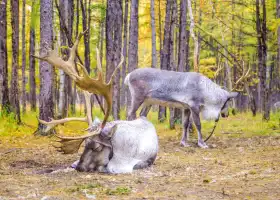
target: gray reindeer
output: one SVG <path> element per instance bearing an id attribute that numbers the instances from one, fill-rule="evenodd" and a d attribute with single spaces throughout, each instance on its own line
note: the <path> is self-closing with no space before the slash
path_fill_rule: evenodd
<path id="1" fill-rule="evenodd" d="M 183 132 L 181 142 L 181 146 L 188 146 L 189 135 L 188 128 L 190 115 L 191 115 L 198 132 L 198 146 L 202 148 L 208 148 L 202 137 L 201 131 L 200 112 L 205 120 L 218 120 L 220 112 L 223 118 L 228 116 L 228 101 L 233 98 L 234 98 L 239 94 L 236 92 L 229 92 L 223 89 L 208 78 L 198 73 L 192 72 L 178 72 L 162 70 L 150 68 L 140 68 L 142 69 L 137 69 L 128 74 L 125 79 L 125 84 L 128 85 L 131 95 L 132 100 L 128 118 L 128 120 L 132 120 L 136 118 L 136 112 L 142 104 L 147 108 L 146 112 L 142 110 L 141 115 L 146 116 L 152 104 L 158 104 L 164 106 L 184 109 L 184 119 Z"/>

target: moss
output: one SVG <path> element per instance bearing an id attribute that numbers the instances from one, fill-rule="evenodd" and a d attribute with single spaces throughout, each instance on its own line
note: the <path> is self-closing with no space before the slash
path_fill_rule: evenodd
<path id="1" fill-rule="evenodd" d="M 108 195 L 127 195 L 131 193 L 131 189 L 126 187 L 118 187 L 115 189 L 107 189 L 105 193 Z"/>

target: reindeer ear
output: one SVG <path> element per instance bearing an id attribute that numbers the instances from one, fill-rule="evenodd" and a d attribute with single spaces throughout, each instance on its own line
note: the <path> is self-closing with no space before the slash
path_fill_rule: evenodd
<path id="1" fill-rule="evenodd" d="M 230 92 L 228 97 L 231 99 L 232 98 L 236 98 L 237 97 L 239 93 L 237 92 Z"/>

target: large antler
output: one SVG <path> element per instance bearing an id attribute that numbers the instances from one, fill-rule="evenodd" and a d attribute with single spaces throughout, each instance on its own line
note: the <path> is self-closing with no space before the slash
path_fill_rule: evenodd
<path id="1" fill-rule="evenodd" d="M 250 77 L 250 73 L 251 69 L 250 64 L 247 71 L 245 71 L 244 62 L 243 60 L 242 62 L 242 75 L 234 84 L 234 86 L 231 91 L 236 91 L 239 83 L 242 81 L 246 81 L 246 79 Z"/>
<path id="2" fill-rule="evenodd" d="M 77 151 L 80 145 L 85 138 L 101 133 L 99 132 L 103 129 L 110 114 L 112 105 L 112 85 L 114 76 L 116 72 L 122 64 L 124 60 L 123 55 L 120 62 L 113 73 L 108 83 L 106 83 L 103 77 L 102 68 L 98 49 L 97 52 L 97 65 L 98 71 L 97 80 L 90 77 L 86 69 L 82 64 L 78 63 L 80 75 L 75 68 L 75 63 L 76 51 L 80 40 L 86 31 L 81 33 L 80 33 L 78 37 L 70 51 L 70 55 L 68 60 L 64 61 L 61 57 L 58 56 L 58 52 L 55 50 L 49 50 L 45 56 L 33 56 L 36 58 L 43 60 L 60 69 L 70 76 L 73 81 L 84 91 L 86 101 L 87 113 L 87 118 L 68 118 L 60 120 L 53 120 L 50 122 L 40 120 L 40 123 L 47 125 L 46 131 L 54 128 L 57 124 L 64 123 L 70 121 L 88 121 L 89 126 L 91 126 L 92 120 L 91 116 L 90 95 L 89 93 L 98 94 L 103 96 L 106 102 L 107 106 L 104 118 L 102 123 L 100 129 L 99 129 L 84 136 L 78 137 L 64 137 L 58 136 L 62 145 L 60 148 L 64 153 L 72 153 Z"/>

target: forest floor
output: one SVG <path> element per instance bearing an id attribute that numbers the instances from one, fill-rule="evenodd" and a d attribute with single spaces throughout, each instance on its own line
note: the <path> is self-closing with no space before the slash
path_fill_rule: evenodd
<path id="1" fill-rule="evenodd" d="M 179 147 L 181 129 L 179 125 L 171 132 L 164 123 L 156 125 L 159 137 L 160 148 L 158 156 L 154 164 L 150 168 L 135 171 L 131 174 L 125 174 L 113 175 L 97 173 L 83 173 L 67 168 L 73 162 L 79 158 L 79 154 L 65 155 L 56 152 L 53 146 L 55 137 L 39 137 L 32 134 L 35 129 L 36 122 L 29 123 L 28 118 L 25 125 L 16 128 L 7 121 L 0 120 L 0 200 L 11 199 L 57 199 L 61 200 L 88 199 L 220 199 L 280 199 L 280 131 L 277 116 L 270 123 L 262 122 L 260 116 L 253 118 L 240 114 L 221 121 L 215 134 L 208 142 L 210 149 L 201 149 L 196 146 L 195 134 L 192 134 L 192 147 Z M 72 123 L 70 125 L 60 128 L 64 133 L 71 132 L 76 129 L 80 128 L 78 124 Z M 205 137 L 210 130 L 211 123 L 203 122 Z"/>

